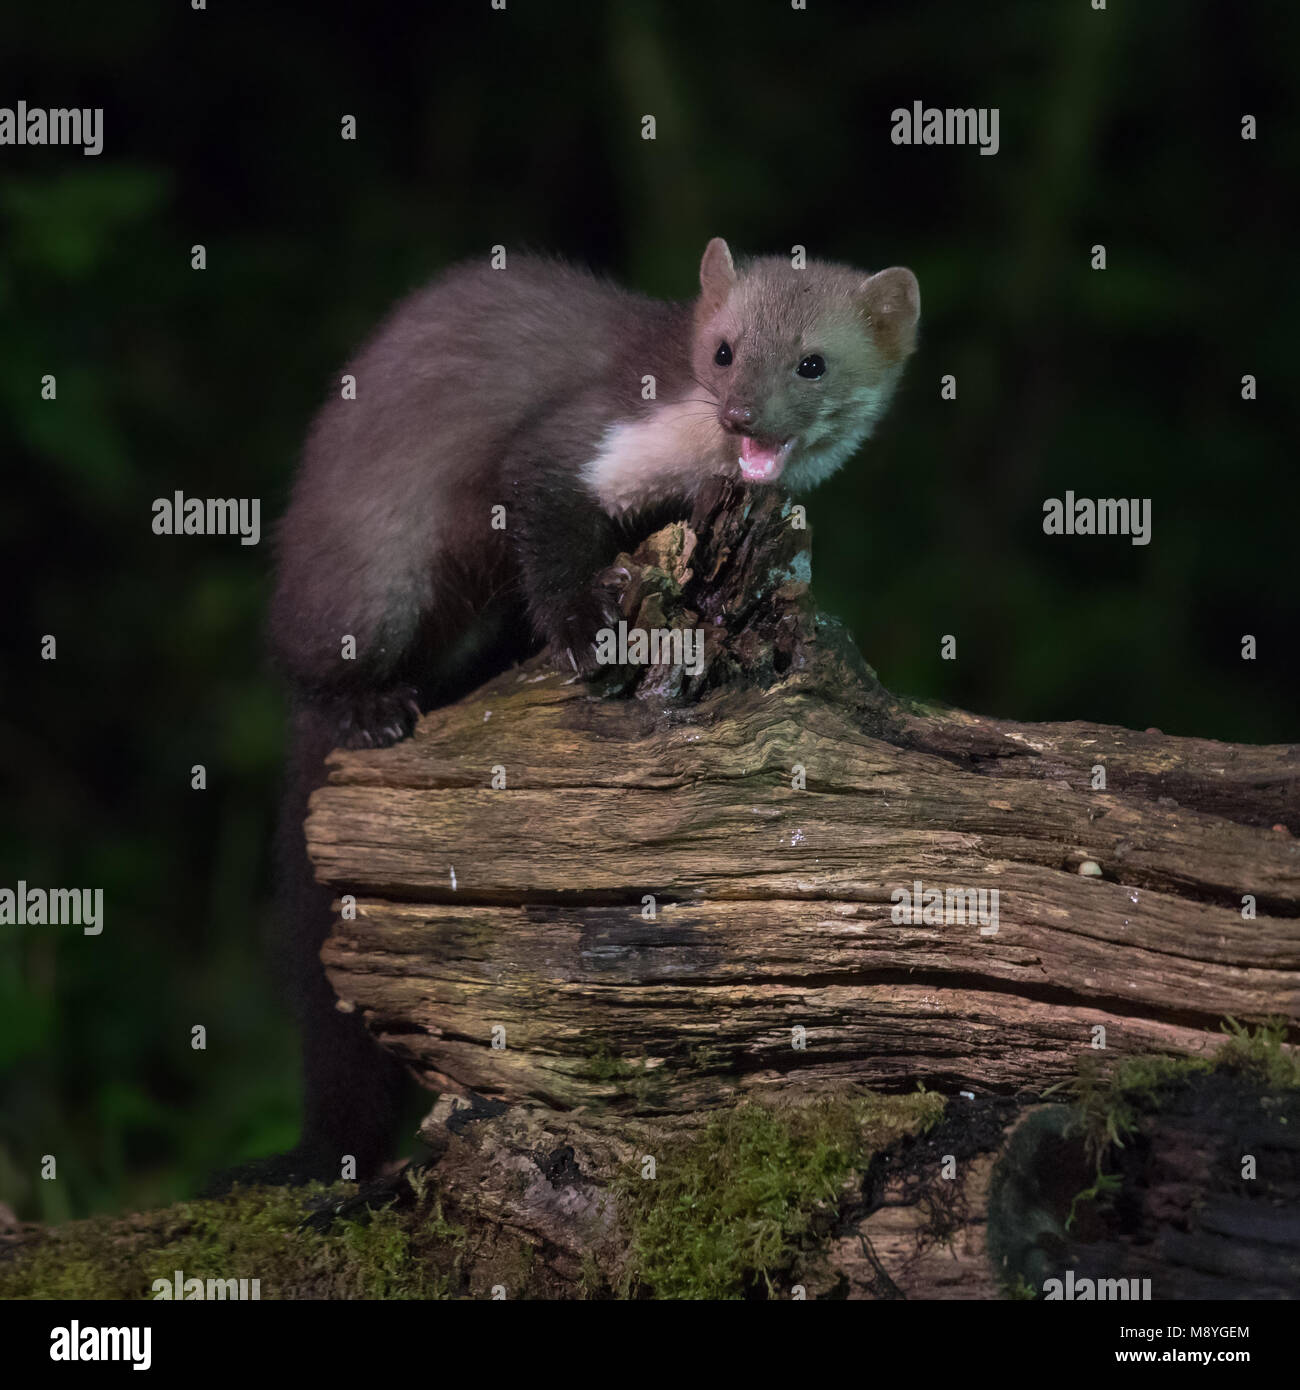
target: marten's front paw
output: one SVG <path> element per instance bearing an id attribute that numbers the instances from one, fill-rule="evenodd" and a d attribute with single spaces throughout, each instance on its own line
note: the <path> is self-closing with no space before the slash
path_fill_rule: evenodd
<path id="1" fill-rule="evenodd" d="M 610 591 L 597 588 L 588 591 L 571 606 L 551 639 L 551 645 L 561 669 L 573 670 L 588 679 L 610 668 L 598 656 L 599 635 L 604 630 L 616 631 L 623 614 Z"/>
<path id="2" fill-rule="evenodd" d="M 407 684 L 383 690 L 362 692 L 352 696 L 341 706 L 338 728 L 338 746 L 351 749 L 386 747 L 406 737 L 413 731 L 420 712 L 415 688 Z"/>

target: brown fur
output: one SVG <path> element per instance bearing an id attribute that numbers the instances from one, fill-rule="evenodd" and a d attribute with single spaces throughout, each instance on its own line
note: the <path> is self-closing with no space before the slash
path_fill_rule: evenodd
<path id="1" fill-rule="evenodd" d="M 356 379 L 356 400 L 330 399 L 312 426 L 290 505 L 278 534 L 278 575 L 270 619 L 273 650 L 295 693 L 293 772 L 282 825 L 289 967 L 296 984 L 307 1068 L 304 1143 L 275 1174 L 335 1177 L 343 1152 L 372 1167 L 388 1149 L 396 1084 L 392 1065 L 368 1043 L 357 1019 L 336 1013 L 317 955 L 328 920 L 328 895 L 314 884 L 301 841 L 301 817 L 330 745 L 375 746 L 404 736 L 417 712 L 527 642 L 511 628 L 513 610 L 525 610 L 533 630 L 577 669 L 591 669 L 594 633 L 609 618 L 589 581 L 617 550 L 620 524 L 634 526 L 657 506 L 680 507 L 713 472 L 735 470 L 742 434 L 793 440 L 782 485 L 803 490 L 829 475 L 868 435 L 887 404 L 914 340 L 919 299 L 911 272 L 895 268 L 873 276 L 841 266 L 762 259 L 737 267 L 724 241 L 714 239 L 700 264 L 701 294 L 695 303 L 665 303 L 641 297 L 560 262 L 517 256 L 501 271 L 474 264 L 456 267 L 397 307 L 346 370 Z M 467 662 L 462 640 L 474 621 L 495 606 L 503 614 L 500 646 Z M 801 357 L 815 351 L 828 360 L 826 376 L 813 382 L 794 374 Z M 713 360 L 723 337 L 735 352 L 730 368 Z M 753 427 L 739 432 L 731 407 L 750 411 Z M 496 506 L 506 507 L 506 530 L 491 525 Z M 646 377 L 655 379 L 654 399 L 642 396 Z M 346 637 L 355 639 L 355 659 L 344 657 Z"/>

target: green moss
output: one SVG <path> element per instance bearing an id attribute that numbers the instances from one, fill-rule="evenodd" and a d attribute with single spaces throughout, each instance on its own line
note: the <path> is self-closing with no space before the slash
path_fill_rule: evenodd
<path id="1" fill-rule="evenodd" d="M 726 1050 L 707 1044 L 697 1044 L 690 1049 L 690 1059 L 692 1068 L 702 1073 L 712 1070 L 718 1070 L 725 1069 L 728 1060 Z"/>
<path id="2" fill-rule="evenodd" d="M 46 1233 L 36 1244 L 19 1248 L 0 1265 L 0 1299 L 148 1299 L 155 1279 L 171 1280 L 177 1269 L 187 1278 L 258 1278 L 262 1299 L 428 1299 L 449 1297 L 458 1283 L 464 1232 L 444 1221 L 436 1196 L 428 1192 L 413 1211 L 380 1210 L 353 1221 L 339 1220 L 325 1234 L 301 1228 L 311 1198 L 327 1189 L 250 1189 L 224 1200 L 187 1203 L 143 1217 L 81 1221 Z M 333 1189 L 340 1196 L 351 1189 Z"/>
<path id="3" fill-rule="evenodd" d="M 1140 1114 L 1159 1108 L 1163 1095 L 1195 1076 L 1219 1069 L 1234 1070 L 1270 1089 L 1300 1088 L 1300 1053 L 1285 1045 L 1286 1027 L 1284 1020 L 1268 1020 L 1252 1030 L 1229 1016 L 1221 1026 L 1227 1038 L 1212 1059 L 1158 1054 L 1132 1056 L 1120 1060 L 1107 1075 L 1094 1055 L 1081 1062 L 1077 1078 L 1065 1088 L 1072 1094 L 1075 1110 L 1070 1132 L 1082 1136 L 1091 1159 L 1098 1164 L 1109 1146 L 1123 1147 L 1125 1139 L 1134 1131 Z"/>
<path id="4" fill-rule="evenodd" d="M 1073 1230 L 1079 1207 L 1085 1203 L 1109 1203 L 1116 1197 L 1122 1188 L 1122 1182 L 1118 1175 L 1108 1174 L 1099 1169 L 1092 1184 L 1074 1195 L 1065 1223 L 1066 1232 Z"/>
<path id="5" fill-rule="evenodd" d="M 592 1047 L 584 1067 L 585 1075 L 596 1081 L 610 1083 L 617 1088 L 616 1094 L 609 1097 L 609 1101 L 631 1100 L 638 1108 L 647 1109 L 663 1102 L 663 1085 L 657 1068 L 647 1067 L 644 1062 L 630 1062 L 613 1053 L 607 1043 L 601 1042 Z"/>
<path id="6" fill-rule="evenodd" d="M 640 1069 L 632 1066 L 614 1053 L 606 1042 L 601 1042 L 591 1047 L 584 1070 L 587 1076 L 597 1081 L 620 1082 L 629 1080 L 640 1074 Z"/>
<path id="7" fill-rule="evenodd" d="M 1078 1076 L 1067 1088 L 1075 1104 L 1066 1135 L 1082 1138 L 1089 1161 L 1095 1168 L 1095 1182 L 1074 1197 L 1065 1229 L 1070 1229 L 1082 1202 L 1109 1200 L 1118 1184 L 1102 1171 L 1106 1154 L 1112 1147 L 1124 1149 L 1125 1141 L 1135 1132 L 1141 1115 L 1159 1109 L 1165 1096 L 1194 1077 L 1219 1069 L 1233 1071 L 1269 1089 L 1279 1090 L 1300 1087 L 1300 1053 L 1285 1044 L 1286 1026 L 1284 1019 L 1270 1019 L 1251 1030 L 1230 1016 L 1220 1025 L 1227 1038 L 1212 1059 L 1158 1054 L 1132 1056 L 1120 1060 L 1106 1076 L 1095 1056 L 1081 1061 Z"/>
<path id="8" fill-rule="evenodd" d="M 945 1102 L 937 1095 L 890 1097 L 868 1094 L 849 1099 L 821 1100 L 800 1106 L 741 1105 L 711 1120 L 700 1134 L 673 1143 L 656 1156 L 656 1176 L 626 1175 L 615 1184 L 629 1231 L 629 1264 L 623 1292 L 646 1292 L 657 1298 L 735 1299 L 758 1286 L 773 1290 L 772 1276 L 790 1265 L 797 1246 L 820 1219 L 834 1217 L 848 1180 L 865 1170 L 874 1155 L 908 1135 L 924 1132 L 941 1117 Z"/>
<path id="9" fill-rule="evenodd" d="M 1270 1019 L 1252 1031 L 1228 1016 L 1220 1028 L 1228 1037 L 1216 1058 L 1216 1064 L 1244 1072 L 1255 1077 L 1268 1088 L 1281 1090 L 1300 1088 L 1300 1049 L 1285 1044 L 1287 1028 L 1286 1020 L 1281 1018 Z"/>
<path id="10" fill-rule="evenodd" d="M 586 1300 L 604 1299 L 610 1296 L 611 1292 L 609 1281 L 591 1252 L 583 1251 L 581 1258 L 581 1271 L 578 1284 L 581 1297 Z"/>
<path id="11" fill-rule="evenodd" d="M 1073 1098 L 1073 1112 L 1067 1130 L 1068 1135 L 1082 1138 L 1089 1160 L 1098 1165 L 1109 1146 L 1123 1147 L 1125 1139 L 1132 1133 L 1142 1112 L 1156 1106 L 1161 1092 L 1195 1075 L 1210 1071 L 1212 1064 L 1208 1059 L 1166 1056 L 1161 1054 L 1135 1056 L 1122 1059 L 1107 1074 L 1096 1056 L 1089 1054 L 1080 1061 L 1077 1078 L 1065 1088 Z"/>

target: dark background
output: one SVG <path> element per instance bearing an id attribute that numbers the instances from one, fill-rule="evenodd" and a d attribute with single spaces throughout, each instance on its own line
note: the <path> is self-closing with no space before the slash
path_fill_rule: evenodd
<path id="1" fill-rule="evenodd" d="M 923 286 L 922 344 L 886 426 L 858 459 L 811 499 L 817 590 L 891 688 L 1023 719 L 1089 719 L 1248 742 L 1296 738 L 1294 687 L 1283 666 L 1297 635 L 1294 341 L 1300 305 L 1281 204 L 1295 189 L 1300 144 L 1291 114 L 1300 14 L 1296 6 L 1117 0 L 1100 13 L 1083 0 L 903 0 L 889 4 L 733 0 L 729 3 L 535 3 L 237 5 L 37 4 L 2 19 L 0 105 L 104 106 L 106 151 L 0 147 L 0 541 L 11 574 L 4 596 L 0 729 L 5 785 L 0 885 L 103 886 L 106 930 L 96 939 L 66 927 L 0 928 L 0 1198 L 40 1219 L 169 1200 L 213 1168 L 289 1145 L 297 1133 L 295 1042 L 260 955 L 270 913 L 268 847 L 282 742 L 280 697 L 262 662 L 270 546 L 151 534 L 155 496 L 260 496 L 265 531 L 281 509 L 306 423 L 349 352 L 395 299 L 454 259 L 527 244 L 593 263 L 646 292 L 689 297 L 707 237 L 724 234 L 739 252 L 786 252 L 792 244 L 865 267 L 910 264 Z M 1043 536 L 1042 501 L 1072 488 L 1081 495 L 1152 498 L 1153 543 Z M 925 104 L 1000 108 L 1001 153 L 891 145 L 890 109 Z M 942 634 L 957 634 L 959 661 L 938 659 Z M 43 373 L 57 374 L 58 403 L 39 400 Z M 1244 372 L 1259 376 L 1259 401 L 1239 399 Z M 59 1158 L 59 1182 L 38 1180 L 45 1153 Z M 960 399 L 940 402 L 939 376 L 952 372 Z M 38 659 L 44 633 L 58 636 L 58 662 Z M 1107 245 L 1109 270 L 1088 268 L 1093 242 Z M 208 766 L 208 790 L 190 791 L 191 764 Z M 1259 660 L 1240 660 L 1241 634 L 1257 635 Z M 208 1051 L 190 1051 L 193 1023 L 208 1026 Z M 343 113 L 358 117 L 358 141 L 339 140 Z M 1244 112 L 1259 118 L 1259 140 L 1240 140 Z M 642 114 L 657 115 L 658 141 L 640 139 Z M 193 243 L 208 247 L 208 270 L 189 269 Z"/>

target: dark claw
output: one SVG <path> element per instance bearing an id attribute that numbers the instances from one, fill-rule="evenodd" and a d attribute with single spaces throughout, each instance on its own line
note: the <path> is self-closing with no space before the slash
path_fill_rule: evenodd
<path id="1" fill-rule="evenodd" d="M 563 663 L 566 658 L 570 667 L 585 678 L 590 679 L 606 670 L 596 659 L 596 635 L 602 628 L 615 628 L 623 615 L 609 591 L 595 586 L 574 604 L 573 609 L 565 618 L 552 639 L 552 647 Z"/>
<path id="2" fill-rule="evenodd" d="M 403 685 L 386 690 L 361 692 L 349 698 L 340 713 L 338 741 L 341 747 L 353 749 L 386 747 L 405 738 L 412 732 L 421 713 L 414 688 Z"/>

